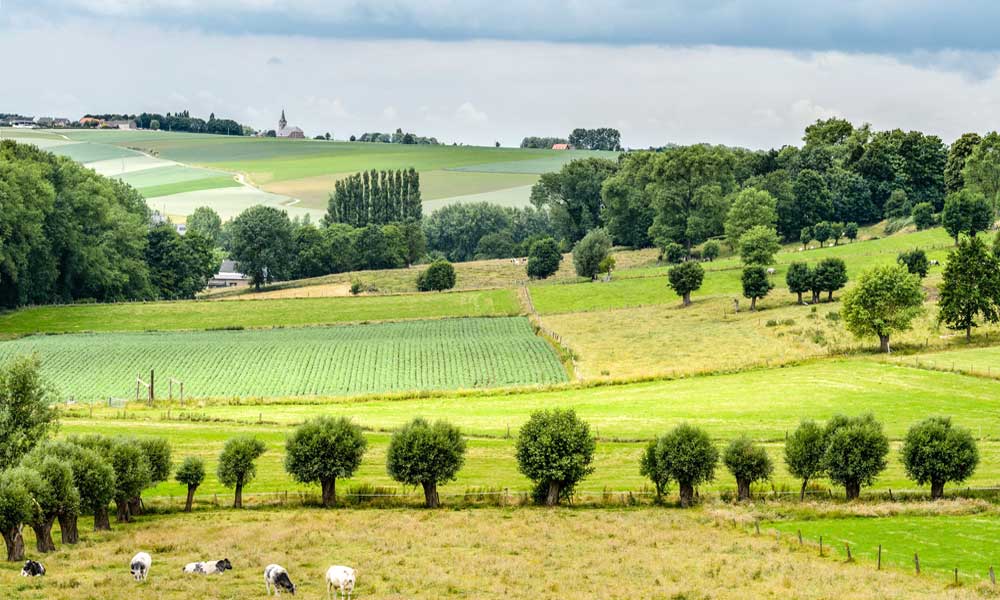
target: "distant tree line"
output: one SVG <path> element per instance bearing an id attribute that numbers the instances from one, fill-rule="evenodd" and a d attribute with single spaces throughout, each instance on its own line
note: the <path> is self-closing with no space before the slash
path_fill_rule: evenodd
<path id="1" fill-rule="evenodd" d="M 548 149 L 557 144 L 568 144 L 568 140 L 565 138 L 553 137 L 540 137 L 531 136 L 523 138 L 523 139 L 520 145 L 521 148 L 542 149 Z"/>
<path id="2" fill-rule="evenodd" d="M 137 117 L 132 117 L 136 122 L 138 127 L 144 129 L 153 129 L 184 132 L 239 136 L 248 135 L 253 132 L 253 128 L 241 124 L 231 119 L 219 119 L 212 113 L 207 121 L 203 119 L 190 116 L 189 111 L 185 110 L 181 112 L 161 114 L 143 112 Z"/>
<path id="3" fill-rule="evenodd" d="M 577 128 L 572 131 L 568 138 L 569 144 L 578 149 L 593 150 L 618 151 L 622 150 L 620 142 L 621 135 L 617 129 L 609 128 L 586 129 L 582 128 Z"/>
<path id="4" fill-rule="evenodd" d="M 325 217 L 326 223 L 342 223 L 357 227 L 363 227 L 372 224 L 379 225 L 421 220 L 422 210 L 419 175 L 414 168 L 404 170 L 365 171 L 337 181 L 328 203 L 328 209 Z"/>
<path id="5" fill-rule="evenodd" d="M 439 141 L 434 137 L 419 136 L 410 132 L 404 133 L 399 127 L 395 133 L 366 132 L 360 136 L 350 135 L 350 141 L 355 142 L 388 143 L 410 145 L 439 145 Z"/>

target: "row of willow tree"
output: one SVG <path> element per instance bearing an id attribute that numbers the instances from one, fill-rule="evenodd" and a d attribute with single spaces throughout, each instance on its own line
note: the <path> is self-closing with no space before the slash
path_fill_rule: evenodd
<path id="1" fill-rule="evenodd" d="M 336 182 L 334 191 L 330 196 L 325 222 L 330 223 L 341 223 L 356 227 L 420 221 L 422 217 L 422 210 L 419 173 L 413 168 L 405 170 L 373 170 L 355 174 Z"/>

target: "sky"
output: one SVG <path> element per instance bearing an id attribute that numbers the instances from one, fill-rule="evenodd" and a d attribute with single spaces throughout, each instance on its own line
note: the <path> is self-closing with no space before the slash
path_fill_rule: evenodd
<path id="1" fill-rule="evenodd" d="M 1000 3 L 970 0 L 932 1 L 640 0 L 593 1 L 575 0 L 378 0 L 0 0 L 0 56 L 22 58 L 6 61 L 0 85 L 0 111 L 77 118 L 87 112 L 170 112 L 188 109 L 195 116 L 224 115 L 259 128 L 274 128 L 281 110 L 310 136 L 329 132 L 339 139 L 367 131 L 410 131 L 449 142 L 512 146 L 528 135 L 564 136 L 575 127 L 617 127 L 628 147 L 706 142 L 762 149 L 800 143 L 803 127 L 819 118 L 838 116 L 883 129 L 900 127 L 934 133 L 948 143 L 965 131 L 989 131 L 1000 121 L 1000 37 L 993 32 L 1000 17 Z"/>

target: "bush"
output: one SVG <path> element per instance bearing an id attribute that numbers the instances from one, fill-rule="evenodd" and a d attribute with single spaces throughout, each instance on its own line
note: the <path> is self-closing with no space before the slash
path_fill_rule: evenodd
<path id="1" fill-rule="evenodd" d="M 235 488 L 234 508 L 242 508 L 242 493 L 244 486 L 253 480 L 256 474 L 256 467 L 255 462 L 266 450 L 265 444 L 257 438 L 250 436 L 239 436 L 228 440 L 219 456 L 219 461 L 217 469 L 217 476 L 221 485 Z"/>
<path id="2" fill-rule="evenodd" d="M 836 415 L 828 424 L 825 433 L 825 450 L 822 464 L 828 478 L 836 484 L 843 485 L 848 500 L 858 498 L 862 486 L 872 484 L 876 478 L 887 466 L 886 457 L 889 451 L 889 442 L 883 431 L 882 425 L 870 415 L 851 418 Z"/>
<path id="3" fill-rule="evenodd" d="M 733 440 L 726 449 L 723 455 L 723 462 L 737 480 L 738 499 L 742 501 L 750 499 L 750 486 L 755 482 L 769 479 L 773 471 L 773 463 L 763 447 L 755 445 L 747 436 L 743 435 Z"/>
<path id="4" fill-rule="evenodd" d="M 441 504 L 436 486 L 454 479 L 464 463 L 466 445 L 458 428 L 444 421 L 438 421 L 432 425 L 423 419 L 417 418 L 393 434 L 387 452 L 387 472 L 394 480 L 407 485 L 421 485 L 425 495 L 425 507 L 436 508 Z"/>
<path id="5" fill-rule="evenodd" d="M 787 438 L 784 451 L 784 456 L 787 469 L 790 474 L 802 480 L 800 495 L 800 500 L 804 498 L 805 491 L 810 480 L 819 477 L 823 472 L 822 462 L 825 451 L 825 435 L 823 429 L 813 421 L 802 421 L 797 429 Z"/>
<path id="6" fill-rule="evenodd" d="M 185 507 L 185 512 L 191 512 L 195 492 L 204 480 L 205 474 L 204 462 L 200 457 L 189 456 L 184 459 L 177 471 L 175 475 L 176 481 L 187 487 L 187 495 Z"/>
<path id="7" fill-rule="evenodd" d="M 687 254 L 685 247 L 678 243 L 670 242 L 663 247 L 662 254 L 667 263 L 672 264 L 677 264 L 683 261 Z"/>
<path id="8" fill-rule="evenodd" d="M 542 279 L 547 278 L 552 275 L 558 270 L 562 257 L 557 243 L 553 238 L 549 237 L 536 241 L 531 245 L 528 256 L 527 271 L 527 275 L 533 279 Z"/>
<path id="9" fill-rule="evenodd" d="M 346 418 L 318 417 L 305 422 L 294 430 L 286 441 L 285 469 L 295 481 L 306 484 L 317 483 L 321 485 L 323 506 L 328 508 L 336 504 L 336 478 L 350 478 L 359 467 L 367 446 L 367 442 L 359 427 Z"/>
<path id="10" fill-rule="evenodd" d="M 681 424 L 660 439 L 657 445 L 657 461 L 668 469 L 670 479 L 676 480 L 679 486 L 681 505 L 687 507 L 693 503 L 694 487 L 701 483 L 711 481 L 714 477 L 714 472 L 718 459 L 718 452 L 705 431 L 687 424 Z"/>
<path id="11" fill-rule="evenodd" d="M 692 292 L 700 288 L 702 284 L 704 276 L 704 270 L 701 265 L 693 261 L 687 261 L 669 269 L 668 274 L 669 286 L 683 299 L 683 306 L 689 306 L 691 303 L 690 296 Z"/>
<path id="12" fill-rule="evenodd" d="M 602 261 L 608 257 L 612 244 L 611 238 L 604 229 L 598 228 L 590 231 L 575 245 L 572 252 L 574 266 L 577 276 L 595 279 Z"/>
<path id="13" fill-rule="evenodd" d="M 934 208 L 932 204 L 928 202 L 922 202 L 915 205 L 911 212 L 912 219 L 918 230 L 922 230 L 930 228 L 935 225 Z"/>
<path id="14" fill-rule="evenodd" d="M 609 255 L 602 260 L 598 266 L 599 273 L 604 273 L 609 279 L 612 272 L 616 266 L 616 261 L 615 257 Z"/>
<path id="15" fill-rule="evenodd" d="M 417 287 L 419 291 L 441 291 L 453 288 L 456 282 L 456 274 L 453 265 L 449 262 L 445 260 L 438 260 L 433 263 L 417 277 Z"/>
<path id="16" fill-rule="evenodd" d="M 544 503 L 550 506 L 558 504 L 561 499 L 569 497 L 576 484 L 593 471 L 592 462 L 596 443 L 586 423 L 578 418 L 572 409 L 535 411 L 520 430 L 516 443 L 516 456 L 520 471 L 536 484 L 535 499 L 544 499 Z"/>
<path id="17" fill-rule="evenodd" d="M 920 485 L 931 484 L 931 497 L 936 499 L 943 496 L 944 485 L 949 482 L 960 483 L 972 475 L 979 462 L 978 448 L 972 434 L 966 429 L 952 427 L 950 418 L 932 417 L 910 427 L 901 450 L 902 461 L 908 477 Z"/>
<path id="18" fill-rule="evenodd" d="M 922 249 L 913 249 L 908 251 L 904 251 L 899 254 L 897 258 L 898 263 L 906 267 L 908 272 L 922 278 L 926 277 L 929 270 L 930 264 L 925 251 Z"/>
<path id="19" fill-rule="evenodd" d="M 720 247 L 718 243 L 714 241 L 708 241 L 703 245 L 702 250 L 702 256 L 706 259 L 710 261 L 714 261 L 719 256 L 720 252 Z"/>

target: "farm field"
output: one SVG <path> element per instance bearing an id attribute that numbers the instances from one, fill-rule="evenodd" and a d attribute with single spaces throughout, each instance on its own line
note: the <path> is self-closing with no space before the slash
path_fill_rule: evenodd
<path id="1" fill-rule="evenodd" d="M 319 325 L 384 320 L 397 320 L 454 317 L 509 316 L 518 314 L 519 308 L 515 292 L 511 290 L 491 290 L 430 294 L 339 298 L 308 298 L 242 303 L 199 301 L 72 305 L 36 307 L 0 314 L 0 332 L 8 336 L 44 333 L 169 330 L 191 330 Z"/>
<path id="2" fill-rule="evenodd" d="M 53 554 L 45 560 L 50 572 L 43 579 L 18 578 L 19 565 L 0 566 L 0 585 L 26 600 L 74 600 L 99 596 L 109 600 L 131 600 L 140 588 L 143 595 L 168 600 L 242 598 L 262 596 L 261 569 L 272 561 L 286 566 L 298 589 L 296 597 L 325 598 L 323 574 L 329 564 L 349 564 L 359 570 L 356 598 L 391 599 L 452 597 L 529 599 L 557 596 L 573 600 L 595 597 L 595 590 L 613 590 L 613 598 L 703 598 L 735 599 L 794 595 L 798 598 L 946 598 L 978 598 L 977 589 L 947 589 L 945 580 L 914 577 L 901 572 L 846 566 L 774 542 L 701 522 L 697 516 L 660 509 L 555 510 L 491 508 L 461 511 L 266 509 L 142 517 L 138 523 L 95 535 L 81 522 L 82 544 Z M 184 576 L 180 569 L 186 562 L 217 556 L 229 557 L 235 570 L 216 577 Z M 149 581 L 137 586 L 128 576 L 127 563 L 136 548 L 148 549 L 154 557 Z"/>
<path id="3" fill-rule="evenodd" d="M 198 332 L 108 333 L 28 337 L 0 343 L 0 364 L 18 355 L 37 354 L 43 361 L 42 374 L 63 398 L 72 397 L 80 401 L 131 397 L 135 390 L 135 375 L 155 367 L 162 396 L 169 377 L 184 382 L 187 397 L 201 398 L 214 397 L 239 398 L 253 397 L 343 395 L 417 390 L 495 387 L 555 383 L 566 380 L 566 373 L 551 347 L 535 334 L 525 317 L 504 318 L 452 319 L 327 327 Z"/>

